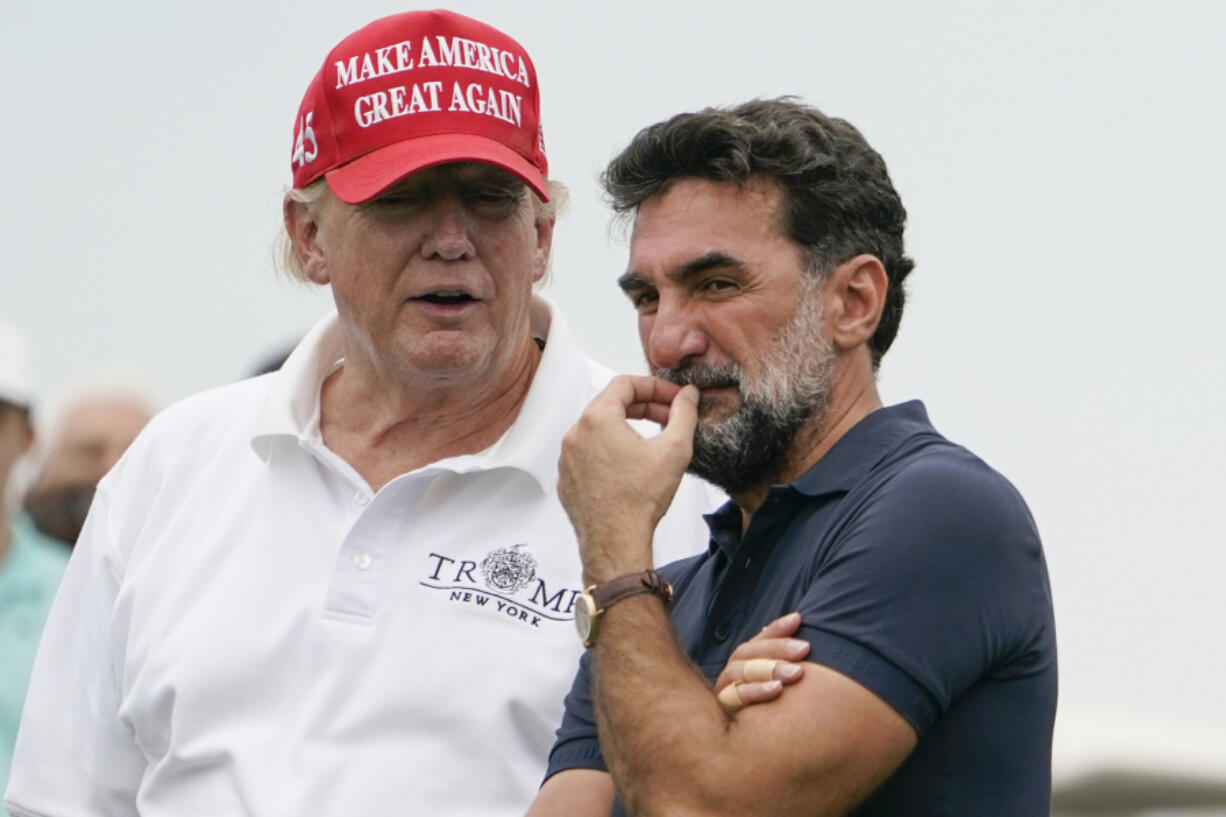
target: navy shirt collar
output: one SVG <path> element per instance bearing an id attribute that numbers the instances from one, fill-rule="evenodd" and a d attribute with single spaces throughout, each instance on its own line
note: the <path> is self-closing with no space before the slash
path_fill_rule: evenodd
<path id="1" fill-rule="evenodd" d="M 817 496 L 829 493 L 844 493 L 851 490 L 888 454 L 902 441 L 918 433 L 934 431 L 921 401 L 916 400 L 876 410 L 867 415 L 834 444 L 831 450 L 807 471 L 790 484 L 807 496 Z"/>
<path id="2" fill-rule="evenodd" d="M 934 432 L 923 403 L 916 400 L 872 411 L 854 426 L 812 467 L 789 484 L 772 486 L 770 494 L 798 492 L 810 497 L 846 493 L 862 480 L 874 467 L 903 441 L 923 432 Z M 740 543 L 742 519 L 739 507 L 731 500 L 704 517 L 711 532 L 711 552 L 720 549 L 730 556 Z"/>

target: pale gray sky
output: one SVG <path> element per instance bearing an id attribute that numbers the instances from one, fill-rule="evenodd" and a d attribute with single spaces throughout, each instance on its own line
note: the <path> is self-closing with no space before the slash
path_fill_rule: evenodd
<path id="1" fill-rule="evenodd" d="M 1226 729 L 1225 542 L 1220 510 L 1226 485 L 1226 376 L 1219 330 L 1226 285 L 1221 239 L 1226 183 L 1226 6 L 1216 2 L 678 2 L 560 3 L 487 1 L 451 6 L 502 28 L 526 46 L 538 65 L 552 175 L 570 184 L 574 204 L 557 231 L 552 289 L 589 351 L 620 369 L 640 367 L 633 317 L 613 285 L 626 251 L 611 235 L 594 177 L 636 129 L 681 110 L 791 92 L 854 122 L 884 155 L 910 213 L 909 250 L 918 263 L 899 340 L 882 367 L 881 387 L 888 402 L 923 397 L 937 427 L 1005 472 L 1027 496 L 1045 539 L 1057 606 L 1062 669 L 1062 711 L 1128 713 L 1164 723 Z M 387 2 L 175 2 L 120 0 L 109 4 L 10 3 L 0 37 L 0 74 L 6 78 L 0 152 L 10 161 L 10 189 L 0 205 L 7 262 L 0 276 L 0 317 L 24 330 L 34 345 L 42 393 L 51 397 L 100 366 L 143 372 L 172 399 L 238 377 L 277 346 L 290 343 L 325 310 L 328 298 L 275 278 L 270 263 L 297 104 L 327 50 L 345 34 L 376 17 L 407 8 Z"/>

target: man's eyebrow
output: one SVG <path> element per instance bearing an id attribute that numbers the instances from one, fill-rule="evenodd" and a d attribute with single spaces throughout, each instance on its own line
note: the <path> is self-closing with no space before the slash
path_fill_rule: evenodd
<path id="1" fill-rule="evenodd" d="M 665 276 L 671 282 L 680 284 L 713 268 L 728 268 L 740 270 L 744 268 L 744 262 L 722 250 L 712 250 L 677 267 L 668 271 Z M 654 286 L 647 278 L 637 272 L 628 272 L 619 277 L 618 284 L 624 292 Z"/>
<path id="2" fill-rule="evenodd" d="M 652 285 L 645 277 L 638 273 L 628 272 L 619 276 L 617 282 L 620 289 L 624 292 L 628 292 L 652 287 Z"/>

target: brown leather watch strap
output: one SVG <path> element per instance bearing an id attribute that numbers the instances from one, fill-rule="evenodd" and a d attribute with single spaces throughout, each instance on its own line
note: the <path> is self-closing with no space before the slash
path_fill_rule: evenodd
<path id="1" fill-rule="evenodd" d="M 659 597 L 667 607 L 671 605 L 673 594 L 672 588 L 664 577 L 657 570 L 649 570 L 621 576 L 589 589 L 596 610 L 602 612 L 618 602 L 641 593 L 651 593 Z"/>

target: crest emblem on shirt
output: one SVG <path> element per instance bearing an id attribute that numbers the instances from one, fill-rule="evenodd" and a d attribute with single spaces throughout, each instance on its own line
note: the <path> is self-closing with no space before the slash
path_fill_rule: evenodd
<path id="1" fill-rule="evenodd" d="M 535 578 L 537 563 L 535 558 L 524 549 L 524 544 L 516 544 L 508 548 L 499 548 L 489 553 L 482 561 L 479 568 L 487 586 L 494 590 L 510 593 L 515 592 L 525 587 Z"/>

